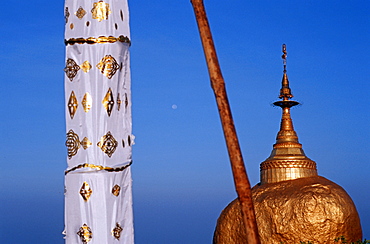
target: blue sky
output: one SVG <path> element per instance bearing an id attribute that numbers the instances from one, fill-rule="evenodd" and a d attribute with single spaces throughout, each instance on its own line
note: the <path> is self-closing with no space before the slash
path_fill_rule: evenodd
<path id="1" fill-rule="evenodd" d="M 363 225 L 364 237 L 370 239 L 370 195 L 368 184 L 370 149 L 370 68 L 370 1 L 253 1 L 237 0 L 227 1 L 209 0 L 205 3 L 239 138 L 250 180 L 252 185 L 259 183 L 259 164 L 269 156 L 280 124 L 280 109 L 270 106 L 278 97 L 282 75 L 281 44 L 286 43 L 288 54 L 288 74 L 294 98 L 303 104 L 291 110 L 294 125 L 307 156 L 317 162 L 319 174 L 344 187 L 356 204 Z M 134 208 L 136 243 L 210 243 L 218 215 L 227 204 L 236 197 L 228 158 L 214 97 L 211 88 L 193 11 L 189 1 L 156 1 L 130 0 L 132 46 L 131 51 L 133 122 L 133 132 L 136 137 L 133 154 Z M 61 232 L 63 228 L 63 185 L 66 162 L 64 108 L 64 32 L 63 1 L 34 0 L 15 5 L 5 1 L 1 27 L 3 39 L 0 64 L 2 74 L 0 96 L 2 101 L 0 127 L 1 142 L 0 205 L 0 243 L 63 243 Z"/>

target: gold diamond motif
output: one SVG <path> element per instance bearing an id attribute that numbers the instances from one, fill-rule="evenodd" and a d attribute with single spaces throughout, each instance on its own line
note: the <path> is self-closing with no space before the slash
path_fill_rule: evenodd
<path id="1" fill-rule="evenodd" d="M 85 150 L 91 146 L 92 144 L 92 143 L 87 137 L 83 137 L 85 138 L 80 142 L 82 146 L 84 149 Z"/>
<path id="2" fill-rule="evenodd" d="M 82 101 L 82 105 L 84 109 L 85 112 L 87 112 L 91 109 L 92 105 L 92 98 L 91 96 L 87 91 L 84 96 Z"/>
<path id="3" fill-rule="evenodd" d="M 64 70 L 67 76 L 70 80 L 72 82 L 74 77 L 76 76 L 78 71 L 80 68 L 74 60 L 70 58 L 68 58 L 66 62 L 66 66 Z"/>
<path id="4" fill-rule="evenodd" d="M 117 109 L 119 112 L 121 105 L 122 102 L 120 98 L 120 93 L 118 93 L 117 98 Z"/>
<path id="5" fill-rule="evenodd" d="M 112 189 L 112 194 L 117 197 L 118 197 L 120 193 L 120 189 L 121 189 L 119 185 L 116 184 Z"/>
<path id="6" fill-rule="evenodd" d="M 80 6 L 76 13 L 74 14 L 80 19 L 81 19 L 85 16 L 87 12 Z"/>
<path id="7" fill-rule="evenodd" d="M 127 109 L 128 104 L 128 100 L 127 93 L 125 93 L 125 109 Z"/>
<path id="8" fill-rule="evenodd" d="M 80 66 L 81 69 L 86 73 L 92 68 L 91 64 L 87 61 L 83 62 Z"/>
<path id="9" fill-rule="evenodd" d="M 71 119 L 73 119 L 78 107 L 78 101 L 75 95 L 74 91 L 72 91 L 69 98 L 68 103 L 68 109 Z"/>
<path id="10" fill-rule="evenodd" d="M 107 20 L 109 15 L 110 14 L 111 14 L 110 6 L 109 4 L 102 1 L 98 1 L 100 2 L 95 2 L 91 11 L 92 13 L 92 17 L 93 19 L 97 19 L 99 22 L 103 20 Z"/>
<path id="11" fill-rule="evenodd" d="M 98 147 L 105 153 L 110 157 L 112 156 L 116 149 L 118 145 L 118 143 L 115 139 L 110 132 L 109 130 L 106 135 L 103 136 L 97 144 Z"/>
<path id="12" fill-rule="evenodd" d="M 109 117 L 110 117 L 112 110 L 113 110 L 114 102 L 113 96 L 111 88 L 110 87 L 106 94 L 103 100 L 102 99 L 102 103 L 105 108 L 107 112 Z"/>
<path id="13" fill-rule="evenodd" d="M 111 79 L 116 72 L 120 67 L 120 66 L 116 61 L 111 55 L 106 55 L 96 66 L 101 72 L 104 75 L 109 79 Z"/>
<path id="14" fill-rule="evenodd" d="M 67 134 L 67 139 L 65 145 L 67 146 L 68 154 L 68 158 L 70 159 L 77 154 L 78 150 L 80 147 L 80 143 L 78 135 L 71 129 Z"/>
<path id="15" fill-rule="evenodd" d="M 87 182 L 83 182 L 83 183 L 80 190 L 80 194 L 84 200 L 85 201 L 87 202 L 92 194 L 92 190 Z"/>
<path id="16" fill-rule="evenodd" d="M 113 229 L 112 234 L 118 241 L 120 237 L 121 236 L 121 232 L 123 231 L 122 227 L 118 224 L 120 223 L 116 223 L 116 227 Z"/>
<path id="17" fill-rule="evenodd" d="M 81 227 L 80 226 L 79 232 L 78 230 L 77 234 L 80 238 L 83 244 L 85 244 L 91 241 L 92 239 L 92 232 L 90 228 L 85 224 Z"/>

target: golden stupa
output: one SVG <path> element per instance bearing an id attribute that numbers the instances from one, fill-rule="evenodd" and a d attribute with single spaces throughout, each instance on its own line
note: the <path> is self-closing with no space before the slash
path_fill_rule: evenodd
<path id="1" fill-rule="evenodd" d="M 260 166 L 261 182 L 252 188 L 252 194 L 261 244 L 292 244 L 304 242 L 320 243 L 335 243 L 334 239 L 343 236 L 348 241 L 359 241 L 362 237 L 362 232 L 359 217 L 355 206 L 350 197 L 342 187 L 323 177 L 317 175 L 316 163 L 306 156 L 295 132 L 290 114 L 290 108 L 300 103 L 290 100 L 293 96 L 289 84 L 286 68 L 286 48 L 284 43 L 283 52 L 284 70 L 280 95 L 281 100 L 273 104 L 282 108 L 282 116 L 280 128 L 271 154 Z M 241 244 L 247 243 L 240 207 L 238 199 L 234 199 L 222 212 L 218 220 L 213 240 L 213 244 Z"/>

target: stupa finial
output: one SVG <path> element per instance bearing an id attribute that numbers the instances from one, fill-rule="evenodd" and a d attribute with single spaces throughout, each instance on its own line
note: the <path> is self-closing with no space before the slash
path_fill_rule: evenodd
<path id="1" fill-rule="evenodd" d="M 286 59 L 287 57 L 286 44 L 283 44 L 282 46 L 282 50 L 283 54 L 282 56 L 284 68 L 284 73 L 286 73 L 286 62 L 287 64 Z"/>
<path id="2" fill-rule="evenodd" d="M 280 93 L 279 98 L 282 98 L 284 102 L 292 98 L 293 96 L 291 92 L 291 90 L 289 86 L 289 81 L 288 79 L 286 66 L 287 62 L 287 57 L 286 44 L 284 44 L 282 46 L 282 50 L 283 54 L 282 56 L 284 68 L 283 72 L 282 87 L 280 90 Z"/>

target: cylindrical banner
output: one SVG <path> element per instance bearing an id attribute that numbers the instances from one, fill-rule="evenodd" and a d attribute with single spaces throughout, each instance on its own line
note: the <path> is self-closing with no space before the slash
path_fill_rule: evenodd
<path id="1" fill-rule="evenodd" d="M 132 202 L 131 163 L 131 148 L 133 144 L 131 106 L 130 74 L 129 51 L 130 41 L 128 8 L 126 0 L 83 1 L 65 0 L 65 20 L 66 24 L 65 33 L 66 54 L 65 75 L 66 131 L 67 162 L 68 167 L 65 173 L 65 235 L 66 243 L 87 243 L 92 244 L 123 243 L 127 244 L 134 243 Z"/>

